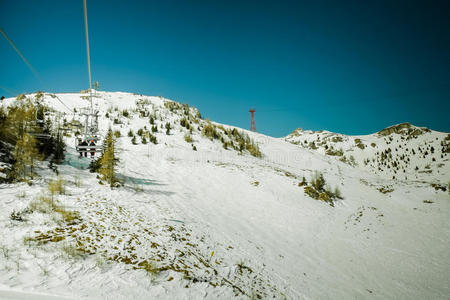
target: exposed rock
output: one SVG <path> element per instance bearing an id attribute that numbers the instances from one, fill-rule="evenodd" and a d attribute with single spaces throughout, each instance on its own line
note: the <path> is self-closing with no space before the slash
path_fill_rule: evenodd
<path id="1" fill-rule="evenodd" d="M 391 126 L 382 130 L 377 133 L 382 136 L 386 136 L 391 134 L 394 133 L 406 136 L 412 136 L 412 137 L 421 135 L 422 134 L 429 132 L 431 132 L 431 130 L 425 127 L 417 127 L 406 122 L 407 123 L 403 123 L 396 125 Z"/>

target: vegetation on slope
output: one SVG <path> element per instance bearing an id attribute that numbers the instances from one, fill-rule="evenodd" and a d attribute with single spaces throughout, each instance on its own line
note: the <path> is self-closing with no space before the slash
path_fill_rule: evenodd
<path id="1" fill-rule="evenodd" d="M 33 99 L 24 95 L 19 95 L 13 105 L 7 108 L 0 107 L 0 152 L 2 152 L 0 159 L 9 166 L 0 171 L 6 175 L 3 181 L 11 182 L 16 181 L 27 181 L 34 178 L 36 174 L 35 169 L 37 161 L 50 158 L 50 166 L 61 163 L 64 157 L 65 146 L 60 129 L 45 115 L 44 111 L 50 111 L 50 109 L 41 103 L 44 94 L 38 92 Z"/>
<path id="2" fill-rule="evenodd" d="M 325 179 L 322 173 L 316 172 L 312 178 L 309 184 L 307 183 L 305 177 L 299 184 L 299 186 L 303 186 L 305 194 L 314 199 L 323 201 L 327 203 L 334 208 L 334 202 L 338 199 L 343 199 L 342 195 L 340 191 L 337 187 L 332 191 L 330 187 L 326 185 Z"/>
<path id="3" fill-rule="evenodd" d="M 113 133 L 112 129 L 109 129 L 106 137 L 104 142 L 102 154 L 97 160 L 93 160 L 90 164 L 90 172 L 98 172 L 101 176 L 101 180 L 105 181 L 112 187 L 117 186 L 119 181 L 116 175 L 116 168 L 119 162 L 116 146 L 116 138 Z"/>
<path id="4" fill-rule="evenodd" d="M 359 166 L 379 175 L 384 175 L 389 178 L 402 180 L 431 178 L 427 174 L 440 174 L 441 170 L 445 172 L 445 166 L 448 160 L 447 156 L 450 151 L 450 135 L 432 131 L 427 128 L 417 127 L 407 123 L 387 127 L 376 134 L 358 138 L 329 132 L 305 131 L 298 129 L 289 135 L 286 140 L 301 147 L 320 152 L 329 156 L 333 156 L 337 159 L 354 167 Z"/>

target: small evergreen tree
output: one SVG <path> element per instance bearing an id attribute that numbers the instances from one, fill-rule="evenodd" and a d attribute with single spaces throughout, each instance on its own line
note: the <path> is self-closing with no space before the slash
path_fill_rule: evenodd
<path id="1" fill-rule="evenodd" d="M 102 180 L 105 180 L 112 188 L 117 181 L 116 176 L 116 167 L 119 162 L 118 156 L 115 148 L 116 140 L 111 130 L 109 130 L 105 142 L 105 147 L 103 152 L 99 160 L 99 166 L 98 171 L 102 176 Z"/>
<path id="2" fill-rule="evenodd" d="M 149 138 L 150 142 L 154 143 L 152 144 L 157 144 L 157 140 L 156 136 L 152 135 L 153 134 L 149 134 Z"/>
<path id="3" fill-rule="evenodd" d="M 311 185 L 319 192 L 324 192 L 325 180 L 322 173 L 316 171 L 311 181 Z"/>
<path id="4" fill-rule="evenodd" d="M 63 136 L 59 130 L 56 135 L 56 137 L 54 141 L 55 145 L 53 155 L 52 162 L 59 164 L 63 162 L 64 161 L 65 153 L 66 146 L 64 141 Z"/>
<path id="5" fill-rule="evenodd" d="M 303 181 L 299 182 L 298 186 L 306 186 L 307 184 L 307 183 L 306 179 L 303 175 L 302 180 Z"/>

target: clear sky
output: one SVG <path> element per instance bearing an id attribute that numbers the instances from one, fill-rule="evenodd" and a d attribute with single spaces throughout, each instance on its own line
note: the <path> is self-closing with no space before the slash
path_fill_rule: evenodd
<path id="1" fill-rule="evenodd" d="M 255 118 L 258 131 L 274 136 L 285 136 L 297 127 L 316 130 L 324 129 L 347 134 L 369 134 L 396 123 L 407 122 L 450 133 L 450 1 L 382 1 L 323 1 L 319 0 L 301 1 L 220 1 L 193 0 L 179 1 L 87 0 L 93 81 L 100 81 L 100 90 L 134 92 L 149 95 L 158 95 L 195 106 L 208 118 L 218 122 L 249 128 L 250 118 L 249 108 L 256 108 Z M 75 92 L 88 88 L 88 82 L 82 0 L 0 0 L 0 25 L 42 78 L 42 83 L 37 79 L 4 38 L 0 34 L 0 95 L 10 97 L 17 93 L 41 90 L 56 92 Z"/>

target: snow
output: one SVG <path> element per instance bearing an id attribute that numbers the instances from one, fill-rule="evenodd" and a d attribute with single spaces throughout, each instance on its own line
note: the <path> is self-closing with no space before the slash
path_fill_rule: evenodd
<path id="1" fill-rule="evenodd" d="M 67 138 L 68 152 L 64 164 L 58 167 L 60 174 L 67 182 L 67 194 L 56 196 L 65 209 L 79 211 L 81 221 L 73 226 L 62 222 L 56 213 L 33 212 L 25 215 L 26 221 L 21 222 L 10 219 L 11 212 L 24 210 L 45 190 L 48 180 L 56 177 L 43 161 L 39 171 L 41 177 L 31 186 L 22 184 L 0 185 L 0 298 L 37 299 L 44 297 L 139 299 L 153 298 L 172 299 L 216 299 L 260 297 L 283 299 L 338 299 L 385 298 L 446 299 L 450 293 L 450 220 L 450 197 L 448 191 L 436 190 L 430 183 L 445 185 L 450 181 L 448 158 L 440 159 L 439 143 L 448 134 L 432 131 L 407 142 L 410 149 L 424 144 L 435 145 L 435 160 L 414 158 L 412 166 L 405 164 L 407 179 L 401 177 L 393 180 L 392 175 L 362 164 L 364 159 L 373 157 L 387 146 L 384 138 L 376 135 L 353 137 L 344 136 L 339 145 L 347 156 L 353 155 L 357 164 L 353 166 L 325 153 L 324 147 L 314 151 L 300 143 L 337 135 L 329 132 L 314 133 L 304 131 L 279 139 L 241 129 L 257 142 L 263 155 L 259 158 L 232 150 L 225 150 L 220 142 L 203 137 L 194 123 L 192 135 L 197 152 L 184 139 L 187 130 L 179 125 L 180 114 L 165 107 L 167 99 L 119 92 L 98 92 L 93 102 L 100 111 L 100 128 L 103 135 L 109 127 L 122 132 L 118 142 L 121 162 L 118 172 L 125 185 L 114 189 L 99 184 L 95 174 L 88 171 L 89 158 L 79 158 L 74 148 L 74 137 Z M 339 187 L 345 199 L 336 201 L 335 207 L 307 196 L 298 184 L 304 176 L 309 181 L 316 170 L 322 172 L 330 188 Z M 138 99 L 145 100 L 145 107 L 151 114 L 156 112 L 157 143 L 131 145 L 128 129 L 151 128 L 148 117 L 142 117 L 135 111 Z M 57 95 L 69 108 L 47 93 L 44 101 L 59 111 L 65 112 L 67 121 L 78 116 L 72 112 L 89 104 L 76 93 Z M 44 233 L 50 238 L 64 236 L 64 241 L 37 243 L 36 237 Z M 146 271 L 138 264 L 147 260 L 152 267 L 164 269 L 157 272 Z M 398 134 L 393 134 L 392 149 L 405 143 Z M 88 253 L 70 253 L 79 241 Z M 419 173 L 414 170 L 416 161 L 421 171 L 429 163 L 432 173 Z M 167 121 L 174 127 L 169 136 L 162 127 Z M 357 137 L 366 145 L 364 150 L 354 146 Z M 9 106 L 15 100 L 6 98 L 1 105 Z M 130 117 L 121 116 L 122 109 L 128 109 Z M 384 194 L 378 190 L 384 187 L 393 190 Z M 193 116 L 197 110 L 189 108 Z M 115 124 L 114 117 L 123 124 Z"/>

